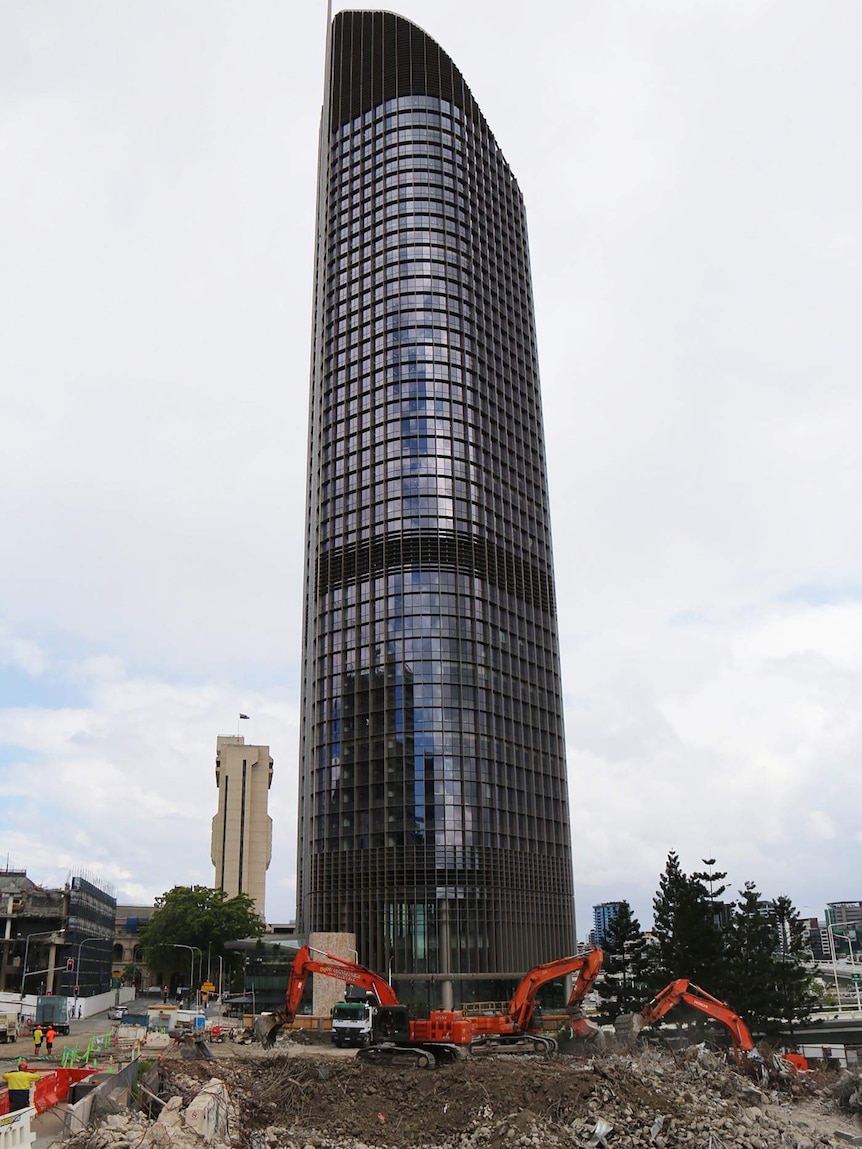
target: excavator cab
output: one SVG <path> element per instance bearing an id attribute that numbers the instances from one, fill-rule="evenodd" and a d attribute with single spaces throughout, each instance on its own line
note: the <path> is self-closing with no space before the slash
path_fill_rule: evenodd
<path id="1" fill-rule="evenodd" d="M 406 1007 L 402 1005 L 391 1005 L 389 1006 L 379 1006 L 375 1011 L 373 1030 L 374 1040 L 381 1042 L 408 1042 L 412 1039 L 408 1012 Z"/>

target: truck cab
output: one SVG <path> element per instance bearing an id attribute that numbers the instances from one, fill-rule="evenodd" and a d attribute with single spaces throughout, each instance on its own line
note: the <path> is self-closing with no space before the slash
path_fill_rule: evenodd
<path id="1" fill-rule="evenodd" d="M 334 1006 L 332 1012 L 332 1040 L 337 1047 L 349 1046 L 366 1047 L 372 1042 L 374 1027 L 374 1005 L 367 1001 L 345 1001 Z"/>

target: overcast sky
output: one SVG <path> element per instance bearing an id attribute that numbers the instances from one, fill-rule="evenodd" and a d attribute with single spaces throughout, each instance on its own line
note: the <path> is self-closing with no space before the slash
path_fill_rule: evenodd
<path id="1" fill-rule="evenodd" d="M 594 902 L 627 898 L 645 927 L 669 849 L 689 873 L 713 856 L 735 890 L 752 879 L 767 898 L 787 893 L 806 916 L 833 900 L 862 899 L 862 571 L 859 534 L 860 410 L 862 7 L 857 0 L 535 0 L 405 0 L 398 11 L 434 36 L 462 70 L 522 188 L 529 221 L 550 477 L 572 806 L 578 937 L 586 937 Z M 148 902 L 176 884 L 213 884 L 209 829 L 217 804 L 214 765 L 216 735 L 241 733 L 273 751 L 274 854 L 267 881 L 267 918 L 281 922 L 293 916 L 304 483 L 317 136 L 323 77 L 326 5 L 305 0 L 4 0 L 0 15 L 0 861 L 51 887 L 80 871 L 113 885 L 121 902 Z"/>

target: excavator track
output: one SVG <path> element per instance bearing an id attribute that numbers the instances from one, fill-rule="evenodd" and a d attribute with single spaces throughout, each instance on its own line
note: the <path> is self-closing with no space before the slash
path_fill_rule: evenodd
<path id="1" fill-rule="evenodd" d="M 356 1056 L 361 1061 L 381 1066 L 396 1067 L 410 1066 L 423 1069 L 432 1069 L 436 1067 L 437 1056 L 426 1048 L 415 1046 L 402 1046 L 386 1043 L 382 1043 L 359 1049 Z"/>
<path id="2" fill-rule="evenodd" d="M 559 1043 L 552 1037 L 536 1034 L 515 1034 L 511 1035 L 489 1035 L 477 1038 L 471 1043 L 470 1050 L 471 1054 L 480 1056 L 490 1054 L 531 1054 L 548 1058 L 557 1053 Z"/>

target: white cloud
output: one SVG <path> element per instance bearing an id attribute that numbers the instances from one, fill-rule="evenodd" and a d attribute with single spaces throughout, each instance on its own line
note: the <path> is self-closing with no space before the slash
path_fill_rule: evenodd
<path id="1" fill-rule="evenodd" d="M 833 819 L 828 813 L 821 810 L 812 810 L 810 813 L 810 821 L 811 831 L 814 836 L 826 841 L 834 840 L 837 836 Z"/>
<path id="2" fill-rule="evenodd" d="M 37 643 L 9 633 L 8 629 L 0 626 L 0 666 L 5 665 L 15 668 L 32 677 L 37 677 L 43 673 L 46 665 L 45 654 Z"/>

